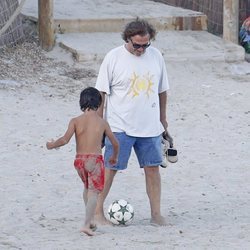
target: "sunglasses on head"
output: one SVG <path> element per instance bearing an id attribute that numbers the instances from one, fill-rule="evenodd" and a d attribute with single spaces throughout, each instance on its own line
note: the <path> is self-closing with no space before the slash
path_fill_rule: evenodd
<path id="1" fill-rule="evenodd" d="M 151 44 L 149 41 L 147 44 L 142 44 L 132 43 L 134 42 L 130 39 L 131 42 L 134 49 L 138 49 L 141 48 L 145 49 L 149 47 Z"/>

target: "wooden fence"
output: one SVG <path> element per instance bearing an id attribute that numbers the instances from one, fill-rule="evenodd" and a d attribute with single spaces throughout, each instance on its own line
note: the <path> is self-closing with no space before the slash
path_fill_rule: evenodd
<path id="1" fill-rule="evenodd" d="M 6 45 L 14 45 L 18 43 L 21 43 L 24 39 L 24 35 L 22 23 L 22 20 L 19 14 L 16 19 L 15 19 L 7 30 L 0 37 L 0 47 Z M 15 11 L 19 5 L 19 4 L 18 0 L 0 0 L 0 29 L 2 28 L 12 15 Z"/>
<path id="2" fill-rule="evenodd" d="M 161 2 L 170 5 L 183 8 L 190 9 L 196 11 L 202 12 L 207 15 L 208 19 L 208 31 L 214 34 L 218 35 L 222 35 L 223 31 L 223 0 L 153 0 L 156 2 Z M 250 0 L 239 0 L 239 26 L 241 26 L 245 19 L 249 16 L 250 16 Z"/>

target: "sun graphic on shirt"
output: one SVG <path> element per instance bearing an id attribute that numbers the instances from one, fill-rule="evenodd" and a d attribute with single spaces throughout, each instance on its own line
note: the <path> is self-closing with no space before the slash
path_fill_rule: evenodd
<path id="1" fill-rule="evenodd" d="M 155 84 L 152 81 L 152 77 L 149 73 L 142 77 L 140 77 L 134 73 L 131 79 L 131 85 L 128 94 L 132 94 L 133 97 L 139 96 L 140 94 L 141 93 L 145 93 L 149 98 L 150 93 L 155 92 L 152 90 L 152 86 Z"/>

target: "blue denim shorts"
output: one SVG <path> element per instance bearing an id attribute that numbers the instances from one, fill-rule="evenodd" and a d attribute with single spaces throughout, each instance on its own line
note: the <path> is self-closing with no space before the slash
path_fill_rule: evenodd
<path id="1" fill-rule="evenodd" d="M 158 166 L 162 163 L 161 140 L 161 135 L 156 137 L 137 137 L 129 136 L 124 132 L 115 132 L 114 134 L 119 142 L 120 146 L 118 161 L 117 165 L 111 166 L 108 161 L 112 154 L 113 150 L 111 143 L 107 137 L 105 139 L 105 150 L 104 157 L 105 167 L 110 169 L 119 170 L 123 170 L 127 168 L 128 161 L 131 154 L 132 148 L 133 148 L 137 157 L 140 167 L 142 168 L 146 166 Z"/>

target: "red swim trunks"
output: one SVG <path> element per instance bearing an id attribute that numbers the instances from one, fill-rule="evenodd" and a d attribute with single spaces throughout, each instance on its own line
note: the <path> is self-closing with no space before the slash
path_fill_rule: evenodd
<path id="1" fill-rule="evenodd" d="M 75 169 L 76 169 L 86 188 L 92 191 L 102 191 L 104 187 L 104 162 L 103 157 L 102 155 L 88 154 L 77 154 L 75 159 L 74 162 Z"/>

